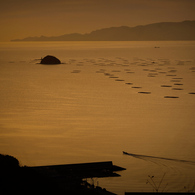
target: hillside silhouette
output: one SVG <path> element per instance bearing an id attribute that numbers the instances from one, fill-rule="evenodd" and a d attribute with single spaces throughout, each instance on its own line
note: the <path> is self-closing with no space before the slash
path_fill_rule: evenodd
<path id="1" fill-rule="evenodd" d="M 141 25 L 134 27 L 123 26 L 119 27 L 113 27 L 96 30 L 86 34 L 81 34 L 77 33 L 67 34 L 60 36 L 56 36 L 48 37 L 44 36 L 36 37 L 29 37 L 22 39 L 16 39 L 11 41 L 155 41 L 188 40 L 195 40 L 195 21 L 184 21 L 182 22 L 166 22 L 156 23 L 145 25 Z"/>

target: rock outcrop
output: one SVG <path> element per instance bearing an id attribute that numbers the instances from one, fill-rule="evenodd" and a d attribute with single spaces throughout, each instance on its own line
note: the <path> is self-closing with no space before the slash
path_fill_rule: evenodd
<path id="1" fill-rule="evenodd" d="M 43 59 L 42 58 L 40 63 L 43 64 L 52 65 L 57 64 L 61 64 L 61 61 L 57 58 L 54 56 L 49 55 L 45 56 Z"/>

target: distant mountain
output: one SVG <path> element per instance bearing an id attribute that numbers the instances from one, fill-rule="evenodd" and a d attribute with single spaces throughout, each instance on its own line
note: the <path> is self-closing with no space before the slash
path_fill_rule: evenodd
<path id="1" fill-rule="evenodd" d="M 67 34 L 60 36 L 56 36 L 48 37 L 44 36 L 38 37 L 29 37 L 22 39 L 16 39 L 11 41 L 153 41 L 186 40 L 195 40 L 195 21 L 184 21 L 182 22 L 167 22 L 155 23 L 146 25 L 142 25 L 134 27 L 129 27 L 125 26 L 117 27 L 106 28 L 94 31 L 90 33 L 84 34 L 75 33 L 71 34 Z"/>

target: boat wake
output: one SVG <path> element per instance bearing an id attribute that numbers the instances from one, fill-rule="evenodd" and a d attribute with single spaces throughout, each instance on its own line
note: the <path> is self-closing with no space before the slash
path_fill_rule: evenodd
<path id="1" fill-rule="evenodd" d="M 148 166 L 148 172 L 152 172 L 152 174 L 155 175 L 155 179 L 156 178 L 160 177 L 159 173 L 163 172 L 166 173 L 166 177 L 165 181 L 169 184 L 166 187 L 166 191 L 169 192 L 194 192 L 195 188 L 195 184 L 194 175 L 195 174 L 194 169 L 195 161 L 191 161 L 178 159 L 161 157 L 145 155 L 135 154 L 122 151 L 124 155 L 128 155 L 135 158 L 144 160 L 155 164 L 158 166 Z M 154 182 L 157 182 L 158 178 L 157 180 Z"/>
<path id="2" fill-rule="evenodd" d="M 190 161 L 178 159 L 169 158 L 161 157 L 152 156 L 144 155 L 129 153 L 123 151 L 123 154 L 131 156 L 137 158 L 144 160 L 157 159 L 166 160 L 178 162 L 191 164 L 195 165 L 195 161 Z"/>

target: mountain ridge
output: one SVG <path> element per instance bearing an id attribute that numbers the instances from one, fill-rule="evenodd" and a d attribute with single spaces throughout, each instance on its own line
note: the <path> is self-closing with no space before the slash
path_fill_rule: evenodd
<path id="1" fill-rule="evenodd" d="M 92 32 L 84 34 L 76 33 L 66 34 L 58 36 L 54 36 L 48 37 L 44 36 L 36 37 L 29 37 L 22 39 L 15 39 L 10 41 L 160 41 L 183 40 L 195 40 L 195 20 L 191 21 L 187 20 L 188 21 L 176 22 L 166 22 L 154 23 L 145 25 L 141 25 L 133 27 L 124 26 L 104 28 L 92 31 Z"/>

